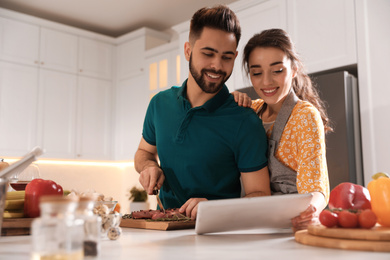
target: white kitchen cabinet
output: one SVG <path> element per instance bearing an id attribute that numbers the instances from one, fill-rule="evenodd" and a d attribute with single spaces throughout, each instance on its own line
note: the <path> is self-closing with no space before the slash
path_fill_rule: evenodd
<path id="1" fill-rule="evenodd" d="M 136 151 L 142 136 L 143 123 L 146 111 L 149 101 L 149 93 L 147 85 L 147 79 L 144 73 L 118 82 L 116 92 L 116 105 L 115 109 L 116 113 L 116 129 L 115 134 L 116 138 L 115 147 L 115 158 L 118 160 L 133 160 Z"/>
<path id="2" fill-rule="evenodd" d="M 76 157 L 82 159 L 109 160 L 111 153 L 111 82 L 103 80 L 86 77 L 78 77 L 78 86 L 77 97 L 78 101 L 77 110 L 77 136 Z"/>
<path id="3" fill-rule="evenodd" d="M 40 28 L 38 26 L 0 17 L 0 60 L 6 61 L 15 62 L 28 65 L 38 65 L 39 59 Z"/>
<path id="4" fill-rule="evenodd" d="M 182 84 L 182 80 L 180 77 L 180 58 L 178 42 L 177 41 L 170 43 L 163 46 L 154 48 L 147 52 L 146 53 L 146 59 L 147 75 L 148 79 L 147 83 L 147 87 L 151 96 L 152 96 L 160 91 L 167 89 L 173 86 L 179 86 Z"/>
<path id="5" fill-rule="evenodd" d="M 239 19 L 242 31 L 240 43 L 237 49 L 238 53 L 232 75 L 228 82 L 226 83 L 230 91 L 233 91 L 245 87 L 251 86 L 249 79 L 243 69 L 243 50 L 246 44 L 252 36 L 266 29 L 276 28 L 287 29 L 287 21 L 286 0 L 273 0 L 271 1 L 266 1 L 256 5 L 247 7 L 244 9 L 236 12 L 237 16 Z"/>
<path id="6" fill-rule="evenodd" d="M 41 28 L 40 61 L 40 66 L 45 68 L 57 70 L 65 72 L 73 73 L 77 73 L 77 67 L 78 40 L 78 36 L 50 29 Z"/>
<path id="7" fill-rule="evenodd" d="M 55 158 L 65 158 L 67 159 L 74 158 L 76 153 L 76 112 L 77 76 L 70 74 L 48 70 L 40 69 L 39 101 L 38 122 L 38 141 L 40 145 L 47 152 L 42 157 Z"/>
<path id="8" fill-rule="evenodd" d="M 0 17 L 0 59 L 6 61 L 14 62 L 27 65 L 30 65 L 72 73 L 77 73 L 77 52 L 78 40 L 77 36 L 59 31 L 53 30 L 22 22 Z"/>
<path id="9" fill-rule="evenodd" d="M 296 45 L 297 50 L 301 55 L 307 68 L 310 73 L 332 69 L 357 63 L 357 54 L 356 33 L 354 0 L 330 0 L 326 1 L 316 0 L 290 0 L 288 3 L 288 31 Z"/>
<path id="10" fill-rule="evenodd" d="M 70 34 L 50 29 L 44 28 L 34 25 L 18 21 L 0 17 L 0 59 L 7 61 L 36 66 L 67 72 L 76 73 L 77 71 L 77 49 L 78 41 L 77 36 Z"/>
<path id="11" fill-rule="evenodd" d="M 138 75 L 144 73 L 144 59 L 145 41 L 144 37 L 140 37 L 124 43 L 118 46 L 117 47 L 116 56 L 117 68 L 116 66 L 117 72 L 117 79 L 121 80 Z"/>
<path id="12" fill-rule="evenodd" d="M 87 76 L 104 79 L 111 80 L 112 76 L 113 45 L 88 38 L 80 37 L 79 40 L 79 55 L 78 59 L 79 63 L 78 65 L 79 69 L 78 71 L 80 75 Z"/>
<path id="13" fill-rule="evenodd" d="M 25 154 L 37 145 L 36 134 L 37 108 L 38 103 L 37 99 L 38 93 L 38 79 L 37 68 L 4 62 L 0 62 L 0 135 L 1 139 L 0 146 L 0 156 L 10 156 L 19 157 Z"/>

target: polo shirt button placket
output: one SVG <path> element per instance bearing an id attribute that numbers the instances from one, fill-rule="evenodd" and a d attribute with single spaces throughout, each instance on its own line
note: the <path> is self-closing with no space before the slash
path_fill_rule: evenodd
<path id="1" fill-rule="evenodd" d="M 185 135 L 186 132 L 189 124 L 195 111 L 194 109 L 189 109 L 191 110 L 188 110 L 186 115 L 181 124 L 177 132 L 177 134 L 175 140 L 178 143 L 183 143 Z"/>

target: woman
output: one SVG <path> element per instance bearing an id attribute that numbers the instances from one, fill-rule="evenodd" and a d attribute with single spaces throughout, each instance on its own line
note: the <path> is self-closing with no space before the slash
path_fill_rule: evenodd
<path id="1" fill-rule="evenodd" d="M 243 65 L 250 78 L 255 91 L 262 98 L 252 102 L 252 107 L 262 120 L 269 139 L 269 165 L 272 194 L 305 193 L 313 193 L 313 199 L 308 209 L 292 220 L 293 226 L 297 230 L 306 228 L 310 224 L 317 223 L 319 213 L 326 207 L 329 195 L 329 184 L 326 161 L 325 132 L 331 131 L 328 118 L 323 105 L 309 77 L 304 70 L 303 65 L 295 51 L 293 43 L 285 31 L 278 29 L 269 29 L 253 36 L 244 48 Z M 234 93 L 236 99 L 241 105 L 245 96 L 238 93 Z"/>

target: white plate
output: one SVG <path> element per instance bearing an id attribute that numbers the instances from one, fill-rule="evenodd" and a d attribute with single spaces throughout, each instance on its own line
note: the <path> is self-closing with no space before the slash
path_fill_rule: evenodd
<path id="1" fill-rule="evenodd" d="M 199 202 L 195 230 L 196 234 L 203 234 L 207 233 L 264 228 L 288 228 L 292 227 L 291 219 L 307 209 L 313 196 L 312 194 L 288 194 L 284 195 L 276 195 L 263 197 L 241 198 L 233 199 L 215 200 Z"/>

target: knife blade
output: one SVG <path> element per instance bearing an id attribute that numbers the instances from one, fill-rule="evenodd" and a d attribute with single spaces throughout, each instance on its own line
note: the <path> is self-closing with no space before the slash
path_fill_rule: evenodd
<path id="1" fill-rule="evenodd" d="M 158 187 L 156 187 L 153 192 L 154 195 L 156 195 L 157 202 L 160 208 L 161 209 L 162 209 L 165 214 L 165 210 L 161 201 L 159 197 L 159 190 L 156 188 Z"/>

